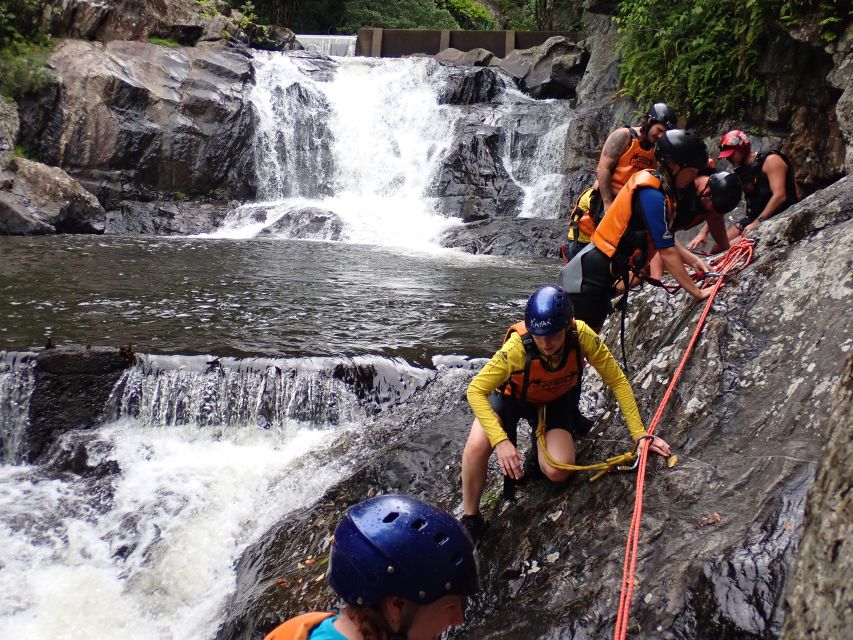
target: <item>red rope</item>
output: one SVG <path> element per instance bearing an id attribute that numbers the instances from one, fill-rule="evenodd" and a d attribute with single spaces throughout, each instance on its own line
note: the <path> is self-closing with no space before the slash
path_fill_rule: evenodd
<path id="1" fill-rule="evenodd" d="M 649 440 L 644 440 L 640 442 L 634 510 L 628 533 L 620 596 L 614 635 L 614 640 L 625 640 L 627 633 L 627 627 L 635 579 L 635 574 L 638 557 L 639 537 L 642 512 L 645 477 Z M 754 241 L 742 237 L 739 243 L 730 248 L 728 252 L 713 261 L 714 266 L 721 275 L 713 286 L 713 290 L 698 321 L 696 328 L 669 385 L 647 430 L 649 434 L 653 434 L 668 403 L 692 351 L 698 339 L 715 297 L 723 283 L 724 277 L 739 265 L 741 269 L 746 267 L 752 260 Z"/>

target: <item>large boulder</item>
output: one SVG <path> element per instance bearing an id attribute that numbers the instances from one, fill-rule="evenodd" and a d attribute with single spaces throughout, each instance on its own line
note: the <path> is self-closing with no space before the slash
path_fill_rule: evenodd
<path id="1" fill-rule="evenodd" d="M 525 50 L 514 50 L 501 60 L 498 66 L 512 77 L 521 90 L 536 98 L 573 98 L 576 94 L 577 87 L 584 73 L 589 57 L 589 52 L 580 45 L 571 42 L 564 37 L 556 36 L 545 41 L 542 45 Z"/>
<path id="2" fill-rule="evenodd" d="M 847 174 L 853 173 L 853 24 L 851 24 L 845 33 L 832 48 L 833 59 L 835 64 L 834 68 L 827 77 L 827 81 L 834 87 L 843 91 L 835 106 L 835 114 L 845 143 L 844 158 L 844 164 Z"/>
<path id="3" fill-rule="evenodd" d="M 501 159 L 501 135 L 498 129 L 471 125 L 457 137 L 455 148 L 445 155 L 441 169 L 425 195 L 438 198 L 442 214 L 469 221 L 513 215 L 521 200 L 521 189 L 511 178 Z"/>
<path id="4" fill-rule="evenodd" d="M 0 234 L 11 235 L 25 235 L 61 233 L 101 234 L 105 228 L 105 211 L 96 198 L 63 170 L 21 158 L 13 158 L 5 168 L 0 168 Z"/>
<path id="5" fill-rule="evenodd" d="M 172 48 L 139 42 L 116 41 L 105 44 L 66 40 L 57 45 L 50 59 L 57 79 L 46 91 L 21 103 L 23 144 L 43 162 L 61 167 L 96 195 L 108 210 L 124 200 L 163 200 L 202 195 L 220 200 L 253 197 L 255 190 L 253 164 L 253 112 L 244 95 L 254 78 L 249 54 L 214 44 L 189 48 Z"/>

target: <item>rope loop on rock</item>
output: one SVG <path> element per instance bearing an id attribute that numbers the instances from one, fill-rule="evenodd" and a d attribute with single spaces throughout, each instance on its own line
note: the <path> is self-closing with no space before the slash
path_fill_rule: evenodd
<path id="1" fill-rule="evenodd" d="M 622 640 L 626 639 L 630 607 L 635 581 L 635 575 L 638 556 L 639 538 L 649 440 L 641 440 L 639 444 L 639 456 L 634 508 L 628 533 L 620 596 L 614 633 L 614 640 Z M 711 263 L 720 275 L 713 285 L 713 289 L 699 318 L 695 331 L 669 384 L 647 431 L 649 435 L 653 434 L 672 395 L 700 334 L 718 291 L 722 286 L 726 275 L 749 265 L 753 258 L 754 241 L 744 237 L 724 254 L 714 259 Z"/>

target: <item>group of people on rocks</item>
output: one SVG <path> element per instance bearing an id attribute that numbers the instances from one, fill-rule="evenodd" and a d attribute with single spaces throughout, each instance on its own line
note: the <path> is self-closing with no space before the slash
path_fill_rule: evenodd
<path id="1" fill-rule="evenodd" d="M 649 108 L 640 125 L 621 127 L 607 137 L 596 170 L 596 182 L 581 195 L 573 211 L 558 282 L 538 288 L 527 301 L 524 320 L 510 326 L 499 349 L 470 382 L 466 395 L 475 417 L 462 456 L 463 515 L 459 521 L 437 508 L 408 496 L 379 496 L 350 507 L 336 528 L 330 554 L 329 584 L 344 602 L 340 614 L 310 613 L 288 620 L 267 635 L 267 640 L 430 640 L 463 621 L 463 599 L 479 590 L 476 550 L 487 526 L 480 509 L 490 457 L 495 452 L 502 475 L 516 480 L 522 477 L 522 461 L 515 440 L 520 419 L 545 435 L 533 449 L 534 462 L 551 482 L 564 482 L 571 473 L 563 467 L 575 464 L 576 442 L 588 433 L 592 423 L 580 413 L 579 404 L 584 363 L 591 364 L 613 392 L 633 441 L 648 438 L 650 452 L 666 457 L 672 453 L 667 441 L 647 434 L 628 377 L 597 333 L 613 309 L 612 299 L 621 295 L 623 315 L 629 289 L 641 281 L 657 282 L 665 269 L 696 300 L 705 300 L 711 292 L 695 283 L 710 273 L 707 265 L 695 252 L 712 234 L 714 252 L 728 249 L 731 243 L 798 200 L 791 161 L 779 151 L 753 152 L 748 135 L 736 129 L 722 136 L 718 159 L 728 160 L 735 171 L 717 171 L 701 137 L 676 127 L 676 113 L 663 102 Z M 747 214 L 727 230 L 723 219 L 745 195 Z M 675 232 L 702 224 L 701 230 L 685 247 L 675 239 Z"/>

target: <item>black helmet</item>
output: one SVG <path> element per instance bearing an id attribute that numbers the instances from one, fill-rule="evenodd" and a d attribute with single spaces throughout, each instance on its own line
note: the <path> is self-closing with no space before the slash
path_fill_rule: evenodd
<path id="1" fill-rule="evenodd" d="M 662 103 L 655 103 L 646 114 L 650 123 L 657 122 L 665 125 L 667 129 L 675 129 L 677 121 L 677 116 L 674 110 L 665 103 L 661 102 Z"/>
<path id="2" fill-rule="evenodd" d="M 674 129 L 666 132 L 656 144 L 655 155 L 659 163 L 673 162 L 683 167 L 691 167 L 701 170 L 708 167 L 708 155 L 707 148 L 703 140 L 693 133 L 682 129 Z"/>
<path id="3" fill-rule="evenodd" d="M 732 172 L 726 171 L 713 173 L 708 179 L 707 187 L 710 191 L 711 202 L 715 211 L 720 214 L 725 214 L 733 210 L 739 204 L 742 194 L 742 186 L 740 178 Z"/>

